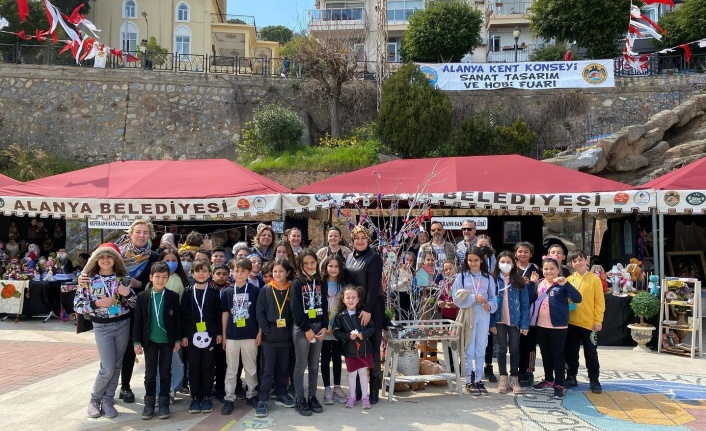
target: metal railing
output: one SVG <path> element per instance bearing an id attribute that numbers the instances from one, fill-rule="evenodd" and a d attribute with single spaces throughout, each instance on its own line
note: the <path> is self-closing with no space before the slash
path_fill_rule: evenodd
<path id="1" fill-rule="evenodd" d="M 524 47 L 518 47 L 517 52 L 513 49 L 503 49 L 500 51 L 491 51 L 487 53 L 487 61 L 491 63 L 501 62 L 502 63 L 511 63 L 515 62 L 515 58 L 517 58 L 517 62 L 528 62 L 534 48 L 534 46 L 529 46 L 525 45 Z"/>
<path id="2" fill-rule="evenodd" d="M 213 13 L 211 16 L 211 23 L 219 23 L 249 25 L 256 26 L 255 20 L 255 16 L 239 15 L 220 14 Z"/>
<path id="3" fill-rule="evenodd" d="M 667 75 L 691 73 L 702 73 L 706 72 L 706 54 L 698 54 L 692 55 L 689 63 L 686 62 L 686 56 L 677 54 L 679 55 L 653 55 L 647 58 L 640 67 L 627 61 L 622 57 L 614 58 L 614 72 L 615 76 L 639 76 L 662 75 Z"/>
<path id="4" fill-rule="evenodd" d="M 496 18 L 502 16 L 519 15 L 527 14 L 528 9 L 532 6 L 532 1 L 516 1 L 506 2 L 496 1 L 493 5 L 491 2 L 491 9 L 493 13 L 491 18 Z"/>
<path id="5" fill-rule="evenodd" d="M 391 10 L 387 9 L 387 22 L 408 22 L 410 17 L 416 12 L 417 12 L 423 9 L 395 9 Z"/>
<path id="6" fill-rule="evenodd" d="M 339 9 L 309 10 L 309 18 L 310 22 L 329 21 L 340 21 L 363 20 L 365 19 L 365 8 L 341 8 Z"/>

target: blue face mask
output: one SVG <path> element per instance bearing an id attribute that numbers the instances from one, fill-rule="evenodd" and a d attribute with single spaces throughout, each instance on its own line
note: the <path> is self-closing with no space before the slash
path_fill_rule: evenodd
<path id="1" fill-rule="evenodd" d="M 169 268 L 172 273 L 177 269 L 178 263 L 173 261 L 168 261 L 170 262 L 166 262 Z"/>

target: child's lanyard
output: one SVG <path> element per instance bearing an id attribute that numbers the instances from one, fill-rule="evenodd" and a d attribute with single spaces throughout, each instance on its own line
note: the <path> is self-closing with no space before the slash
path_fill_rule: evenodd
<path id="1" fill-rule="evenodd" d="M 201 289 L 194 288 L 193 291 L 193 297 L 199 312 L 200 318 L 199 322 L 203 322 L 203 307 L 205 302 L 205 298 L 207 291 L 208 287 L 206 287 L 202 290 L 204 290 L 204 294 L 203 295 L 201 304 L 199 304 L 197 298 L 196 291 Z"/>
<path id="2" fill-rule="evenodd" d="M 154 291 L 152 291 L 152 297 L 155 309 L 155 314 L 157 322 L 158 327 L 164 331 L 166 334 L 166 329 L 161 326 L 159 317 L 160 315 L 160 311 L 162 307 L 164 298 L 164 293 L 163 291 L 161 295 L 159 304 L 157 304 L 156 299 L 156 295 Z"/>
<path id="3" fill-rule="evenodd" d="M 116 288 L 110 289 L 108 287 L 103 277 L 99 274 L 100 279 L 106 293 L 106 297 L 110 297 L 112 298 L 114 296 Z M 117 279 L 116 282 L 117 284 Z M 112 281 L 111 284 L 112 286 Z"/>
<path id="4" fill-rule="evenodd" d="M 576 286 L 576 290 L 579 290 L 581 285 L 584 280 L 585 277 L 587 273 L 585 273 L 581 278 L 581 279 Z M 575 283 L 578 278 L 578 275 L 576 275 L 574 278 Z M 577 274 L 579 273 L 575 273 Z"/>
<path id="5" fill-rule="evenodd" d="M 310 288 L 309 297 L 309 307 L 310 309 L 314 309 L 316 308 L 315 299 L 315 290 L 316 288 L 315 279 L 312 279 L 313 286 Z M 307 282 L 307 287 L 309 287 L 308 283 Z"/>
<path id="6" fill-rule="evenodd" d="M 288 297 L 289 292 L 288 288 L 282 303 L 281 307 L 277 297 L 277 293 L 274 291 L 277 290 L 273 288 L 273 296 L 275 300 L 279 315 L 279 320 L 283 319 L 282 318 L 282 313 Z"/>
<path id="7" fill-rule="evenodd" d="M 523 270 L 522 275 L 521 277 L 524 278 L 526 277 L 527 272 L 531 267 L 531 266 L 529 263 L 528 266 Z M 519 266 L 517 267 L 521 269 Z"/>
<path id="8" fill-rule="evenodd" d="M 247 293 L 248 283 L 246 283 L 245 288 L 244 294 L 242 302 L 238 306 L 237 296 L 238 298 L 237 290 L 237 286 L 235 290 L 234 289 L 233 304 L 234 308 L 236 308 L 236 316 L 241 317 L 239 316 L 243 316 L 243 310 L 246 302 L 248 298 Z"/>
<path id="9" fill-rule="evenodd" d="M 479 291 L 479 286 L 475 279 L 475 278 L 472 273 L 469 273 L 471 277 L 473 285 L 475 295 L 478 295 Z M 480 280 L 479 281 L 480 283 Z"/>
<path id="10" fill-rule="evenodd" d="M 177 276 L 176 274 L 172 274 L 170 277 L 170 279 L 169 283 L 167 287 L 167 289 L 171 291 L 174 283 L 174 281 Z"/>

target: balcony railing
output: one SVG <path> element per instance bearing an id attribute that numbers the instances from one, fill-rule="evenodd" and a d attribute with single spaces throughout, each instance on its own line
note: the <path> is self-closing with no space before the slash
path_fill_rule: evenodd
<path id="1" fill-rule="evenodd" d="M 387 10 L 387 22 L 408 22 L 410 17 L 416 12 L 421 9 L 397 9 L 395 10 Z"/>
<path id="2" fill-rule="evenodd" d="M 487 61 L 493 63 L 497 62 L 506 63 L 510 63 L 515 62 L 515 52 L 514 47 L 511 49 L 503 49 L 499 51 L 494 51 L 488 52 L 487 57 Z M 525 62 L 529 61 L 529 57 L 534 49 L 534 45 L 526 45 L 523 47 L 518 47 L 517 52 L 517 62 Z"/>
<path id="3" fill-rule="evenodd" d="M 255 16 L 240 15 L 218 14 L 211 14 L 211 23 L 225 23 L 247 25 L 256 26 L 255 20 Z"/>
<path id="4" fill-rule="evenodd" d="M 532 1 L 523 1 L 503 2 L 499 2 L 491 3 L 491 9 L 493 12 L 492 18 L 504 17 L 514 15 L 522 15 L 527 14 L 528 9 L 532 6 Z"/>
<path id="5" fill-rule="evenodd" d="M 359 21 L 365 19 L 365 8 L 341 8 L 339 9 L 309 10 L 309 14 L 310 22 L 333 21 Z"/>

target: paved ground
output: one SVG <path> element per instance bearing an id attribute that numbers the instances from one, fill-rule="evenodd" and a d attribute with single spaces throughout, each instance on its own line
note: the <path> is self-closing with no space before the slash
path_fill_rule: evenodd
<path id="1" fill-rule="evenodd" d="M 115 420 L 86 418 L 87 399 L 99 366 L 92 333 L 76 334 L 73 322 L 51 321 L 45 324 L 39 318 L 17 323 L 7 321 L 0 323 L 0 365 L 3 369 L 0 379 L 0 430 L 194 430 L 231 430 L 262 429 L 308 431 L 321 430 L 376 430 L 388 428 L 396 430 L 513 430 L 536 431 L 544 430 L 663 431 L 706 431 L 706 357 L 694 359 L 664 354 L 636 352 L 629 348 L 600 348 L 604 394 L 596 395 L 589 392 L 584 375 L 579 387 L 569 391 L 563 402 L 554 401 L 548 394 L 532 391 L 517 397 L 494 393 L 495 385 L 489 385 L 490 397 L 457 396 L 445 386 L 428 386 L 424 391 L 395 393 L 394 403 L 381 402 L 368 411 L 344 409 L 343 405 L 325 406 L 325 413 L 307 418 L 299 416 L 294 410 L 270 405 L 270 415 L 264 419 L 256 419 L 252 410 L 239 400 L 232 416 L 221 416 L 219 403 L 215 403 L 216 411 L 210 414 L 189 415 L 187 411 L 188 400 L 178 396 L 170 419 L 144 421 L 139 418 L 141 410 L 143 363 L 137 364 L 132 386 L 139 400 L 134 404 L 117 403 L 120 416 Z"/>

